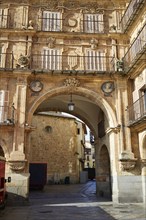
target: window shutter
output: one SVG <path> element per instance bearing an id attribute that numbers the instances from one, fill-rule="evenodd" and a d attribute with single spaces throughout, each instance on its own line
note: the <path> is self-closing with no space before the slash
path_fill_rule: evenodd
<path id="1" fill-rule="evenodd" d="M 0 9 L 0 27 L 3 28 L 7 28 L 8 12 L 8 8 L 4 9 Z"/>
<path id="2" fill-rule="evenodd" d="M 96 33 L 103 32 L 103 14 L 85 14 L 84 26 L 85 32 L 92 33 Z"/>
<path id="3" fill-rule="evenodd" d="M 103 14 L 98 14 L 98 30 L 99 32 L 103 32 L 104 30 L 103 16 Z"/>
<path id="4" fill-rule="evenodd" d="M 97 51 L 89 50 L 87 52 L 86 61 L 85 59 L 86 65 L 86 69 L 89 70 L 101 71 L 105 71 L 106 69 L 106 62 L 105 53 L 101 51 Z"/>
<path id="5" fill-rule="evenodd" d="M 43 14 L 43 30 L 46 31 L 60 31 L 61 27 L 60 14 L 60 12 L 54 12 L 44 11 Z"/>
<path id="6" fill-rule="evenodd" d="M 43 62 L 42 61 L 43 65 L 43 69 L 54 70 L 60 70 L 61 66 L 61 64 L 60 66 L 61 60 L 60 51 L 56 49 L 44 49 L 43 52 L 43 60 L 42 58 Z"/>
<path id="7" fill-rule="evenodd" d="M 5 121 L 6 120 L 7 120 L 8 111 L 9 97 L 9 91 L 4 90 L 0 90 L 0 123 Z"/>

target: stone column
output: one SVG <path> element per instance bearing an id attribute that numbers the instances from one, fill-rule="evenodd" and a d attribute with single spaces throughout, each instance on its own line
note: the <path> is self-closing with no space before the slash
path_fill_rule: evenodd
<path id="1" fill-rule="evenodd" d="M 109 137 L 110 154 L 111 173 L 112 190 L 112 200 L 114 204 L 119 203 L 119 196 L 118 179 L 118 160 L 117 162 L 119 145 L 118 139 L 119 131 L 118 129 L 114 130 L 116 129 L 111 129 L 107 131 L 107 133 Z"/>
<path id="2" fill-rule="evenodd" d="M 116 103 L 117 109 L 117 113 L 118 123 L 120 126 L 120 144 L 119 142 L 120 150 L 119 154 L 120 153 L 119 158 L 121 162 L 122 168 L 126 170 L 126 169 L 130 170 L 134 168 L 135 167 L 136 159 L 135 157 L 134 159 L 134 154 L 132 153 L 131 140 L 131 135 L 130 130 L 127 126 L 128 122 L 127 118 L 127 114 L 126 109 L 128 105 L 128 99 L 127 88 L 127 84 L 126 80 L 122 79 L 119 79 L 117 82 L 117 105 Z"/>
<path id="3" fill-rule="evenodd" d="M 16 199 L 25 198 L 25 200 L 28 196 L 29 176 L 29 174 L 25 172 L 26 159 L 25 156 L 24 147 L 25 127 L 25 122 L 26 102 L 27 82 L 27 77 L 28 77 L 30 73 L 22 71 L 18 72 L 18 71 L 14 73 L 17 77 L 16 90 L 13 101 L 14 101 L 15 112 L 14 125 L 15 123 L 14 132 L 13 145 L 13 149 L 8 160 L 9 167 L 8 171 L 6 175 L 11 176 L 11 183 L 7 183 L 7 191 L 11 193 L 10 196 L 10 200 L 15 198 Z"/>
<path id="4" fill-rule="evenodd" d="M 142 171 L 142 175 L 141 173 L 142 177 L 142 183 L 143 197 L 143 203 L 145 207 L 146 203 L 146 159 L 142 159 L 141 161 Z"/>

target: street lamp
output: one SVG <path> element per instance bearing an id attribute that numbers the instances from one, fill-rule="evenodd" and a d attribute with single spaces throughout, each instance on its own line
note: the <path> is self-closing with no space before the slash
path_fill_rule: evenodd
<path id="1" fill-rule="evenodd" d="M 72 101 L 72 94 L 71 92 L 70 98 L 70 102 L 68 104 L 68 109 L 69 111 L 73 111 L 75 106 L 75 105 Z"/>

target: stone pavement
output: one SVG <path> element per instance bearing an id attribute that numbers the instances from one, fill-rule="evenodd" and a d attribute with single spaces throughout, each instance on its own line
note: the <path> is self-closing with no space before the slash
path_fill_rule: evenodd
<path id="1" fill-rule="evenodd" d="M 140 204 L 121 204 L 113 205 L 111 201 L 106 200 L 103 198 L 97 198 L 95 194 L 95 190 L 96 190 L 94 181 L 90 181 L 86 184 L 74 185 L 52 185 L 46 186 L 43 191 L 32 191 L 30 194 L 30 199 L 28 205 L 7 206 L 5 210 L 0 213 L 0 220 L 60 220 L 146 220 L 146 209 Z"/>

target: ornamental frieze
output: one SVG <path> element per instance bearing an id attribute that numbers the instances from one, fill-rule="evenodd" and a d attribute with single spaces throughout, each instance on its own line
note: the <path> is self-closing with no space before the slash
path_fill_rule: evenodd
<path id="1" fill-rule="evenodd" d="M 70 87 L 76 87 L 80 86 L 80 83 L 78 79 L 74 78 L 68 78 L 64 81 L 64 85 Z"/>

